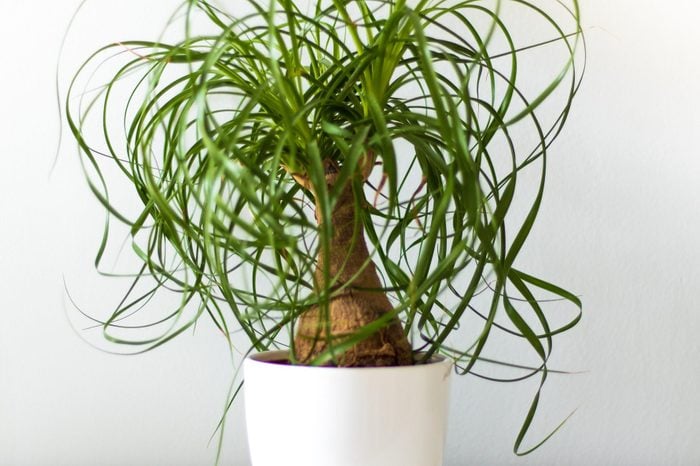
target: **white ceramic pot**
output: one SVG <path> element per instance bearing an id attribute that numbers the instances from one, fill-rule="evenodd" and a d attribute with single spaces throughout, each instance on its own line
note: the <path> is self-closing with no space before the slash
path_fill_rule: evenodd
<path id="1" fill-rule="evenodd" d="M 441 466 L 445 436 L 449 385 L 452 363 L 438 356 L 430 364 L 384 368 L 335 368 L 295 366 L 269 362 L 287 360 L 287 352 L 278 351 L 257 354 L 246 359 L 244 363 L 245 405 L 249 447 L 253 466 Z"/>

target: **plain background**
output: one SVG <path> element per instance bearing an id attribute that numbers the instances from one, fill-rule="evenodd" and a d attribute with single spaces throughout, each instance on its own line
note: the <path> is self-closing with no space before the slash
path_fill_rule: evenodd
<path id="1" fill-rule="evenodd" d="M 698 296 L 700 276 L 700 154 L 697 141 L 700 118 L 699 6 L 692 0 L 582 0 L 588 44 L 588 72 L 567 128 L 552 151 L 546 195 L 539 221 L 522 259 L 530 270 L 541 273 L 583 296 L 586 313 L 580 327 L 557 342 L 555 366 L 586 373 L 550 379 L 531 439 L 537 439 L 575 408 L 576 413 L 546 447 L 523 459 L 511 454 L 511 446 L 534 385 L 493 385 L 468 376 L 454 380 L 446 465 L 700 465 L 700 312 Z M 82 341 L 69 323 L 63 279 L 81 290 L 81 299 L 93 302 L 114 298 L 89 268 L 100 234 L 101 211 L 87 190 L 71 143 L 66 144 L 50 177 L 59 131 L 55 83 L 55 65 L 62 36 L 78 1 L 0 1 L 0 291 L 0 465 L 213 465 L 217 440 L 209 441 L 223 408 L 233 371 L 222 338 L 206 325 L 161 349 L 141 356 L 125 357 L 101 353 Z M 84 16 L 80 37 L 73 37 L 72 47 L 93 49 L 110 27 L 130 35 L 150 26 L 146 9 L 169 2 L 115 2 L 92 0 L 94 16 Z M 238 403 L 229 417 L 225 433 L 224 464 L 247 465 L 242 413 Z"/>

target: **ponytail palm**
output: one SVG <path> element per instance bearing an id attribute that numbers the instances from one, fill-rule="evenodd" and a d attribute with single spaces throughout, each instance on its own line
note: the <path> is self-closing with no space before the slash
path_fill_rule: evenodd
<path id="1" fill-rule="evenodd" d="M 113 218 L 129 226 L 133 248 L 142 264 L 133 284 L 149 280 L 154 285 L 143 295 L 128 294 L 102 326 L 110 341 L 153 348 L 176 336 L 206 314 L 227 336 L 240 327 L 257 351 L 289 345 L 292 363 L 350 366 L 400 365 L 420 362 L 438 352 L 454 357 L 461 372 L 472 372 L 493 331 L 524 341 L 541 363 L 528 372 L 546 378 L 553 337 L 577 324 L 580 313 L 553 326 L 538 299 L 543 292 L 581 307 L 575 295 L 519 269 L 515 262 L 534 224 L 543 196 L 547 151 L 563 126 L 580 79 L 574 61 L 579 39 L 578 4 L 554 4 L 565 24 L 537 5 L 524 1 L 318 1 L 309 6 L 284 0 L 236 2 L 237 14 L 227 13 L 207 1 L 187 1 L 174 18 L 184 18 L 186 37 L 178 42 L 123 41 L 101 48 L 84 63 L 72 82 L 66 104 L 70 127 L 80 146 L 89 185 Z M 133 340 L 119 336 L 135 314 L 147 313 L 145 304 L 156 292 L 179 292 L 182 303 L 152 326 L 164 329 L 158 336 Z M 550 47 L 563 61 L 536 89 L 521 77 L 521 60 L 535 49 Z M 141 201 L 138 214 L 129 216 L 109 193 L 105 166 L 116 167 Z M 537 18 L 540 40 L 518 43 L 500 11 L 504 9 Z M 115 63 L 111 78 L 95 88 L 93 71 Z M 538 404 L 535 398 L 518 441 L 519 445 Z M 99 265 L 110 234 L 107 228 L 97 259 Z M 206 19 L 205 34 L 192 32 Z M 517 195 L 524 184 L 528 195 Z M 103 121 L 95 136 L 95 121 Z M 184 311 L 194 305 L 194 317 Z"/>

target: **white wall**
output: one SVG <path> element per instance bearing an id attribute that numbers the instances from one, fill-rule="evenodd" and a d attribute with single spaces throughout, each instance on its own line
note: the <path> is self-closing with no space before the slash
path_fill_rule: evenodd
<path id="1" fill-rule="evenodd" d="M 586 314 L 579 328 L 559 341 L 553 365 L 587 374 L 550 378 L 532 438 L 536 439 L 577 407 L 576 413 L 547 446 L 525 459 L 512 456 L 510 448 L 533 388 L 532 384 L 496 385 L 468 377 L 455 380 L 447 464 L 616 465 L 700 464 L 700 351 L 698 299 L 700 269 L 700 154 L 696 139 L 700 121 L 699 7 L 694 1 L 582 0 L 589 47 L 588 72 L 567 130 L 553 150 L 547 194 L 539 222 L 523 258 L 529 269 L 552 278 L 583 296 Z M 86 189 L 70 143 L 65 145 L 52 176 L 48 177 L 59 133 L 54 84 L 54 67 L 60 40 L 77 0 L 20 2 L 0 0 L 0 93 L 0 157 L 0 288 L 3 297 L 0 324 L 0 465 L 172 465 L 213 464 L 216 441 L 208 442 L 222 409 L 232 373 L 222 338 L 205 325 L 159 350 L 142 356 L 124 357 L 101 353 L 82 342 L 68 323 L 62 277 L 82 290 L 81 299 L 95 303 L 113 298 L 89 270 L 100 231 L 100 211 Z M 72 37 L 70 60 L 101 42 L 110 27 L 127 33 L 143 31 L 154 12 L 138 11 L 136 2 L 92 1 L 82 21 L 80 37 Z M 247 465 L 240 408 L 235 407 L 227 425 L 224 464 Z"/>

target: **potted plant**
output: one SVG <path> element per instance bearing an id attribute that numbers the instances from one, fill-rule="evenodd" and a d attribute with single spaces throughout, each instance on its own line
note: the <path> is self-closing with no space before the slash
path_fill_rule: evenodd
<path id="1" fill-rule="evenodd" d="M 485 348 L 497 332 L 525 345 L 540 361 L 525 374 L 546 381 L 552 337 L 573 327 L 580 319 L 580 302 L 573 294 L 516 268 L 516 259 L 536 219 L 544 191 L 547 150 L 562 128 L 581 78 L 574 61 L 581 42 L 578 3 L 556 4 L 556 15 L 528 2 L 362 0 L 238 2 L 233 15 L 204 0 L 185 1 L 171 23 L 184 25 L 184 38 L 173 41 L 126 41 L 107 45 L 91 55 L 75 74 L 66 99 L 66 118 L 80 149 L 89 187 L 110 215 L 96 263 L 110 245 L 110 223 L 128 225 L 134 252 L 141 264 L 117 310 L 100 323 L 109 341 L 155 348 L 183 332 L 206 314 L 228 339 L 236 329 L 245 332 L 252 351 L 278 351 L 248 358 L 245 370 L 250 444 L 255 464 L 441 464 L 448 372 L 471 373 L 479 362 L 509 363 L 486 358 Z M 148 327 L 163 331 L 137 340 L 122 335 L 134 315 L 143 315 L 152 297 L 169 291 L 181 297 L 173 309 Z M 537 67 L 538 82 L 521 78 L 528 55 L 539 49 L 563 58 L 550 77 Z M 568 321 L 552 326 L 539 299 L 543 293 L 574 304 L 577 311 Z M 515 453 L 527 453 L 521 444 L 538 406 L 538 389 L 515 442 Z M 107 189 L 124 182 L 138 201 L 120 204 Z M 528 16 L 538 25 L 521 43 L 515 39 L 519 20 Z M 141 294 L 135 291 L 147 280 L 153 285 Z M 257 409 L 266 423 L 255 421 Z"/>

